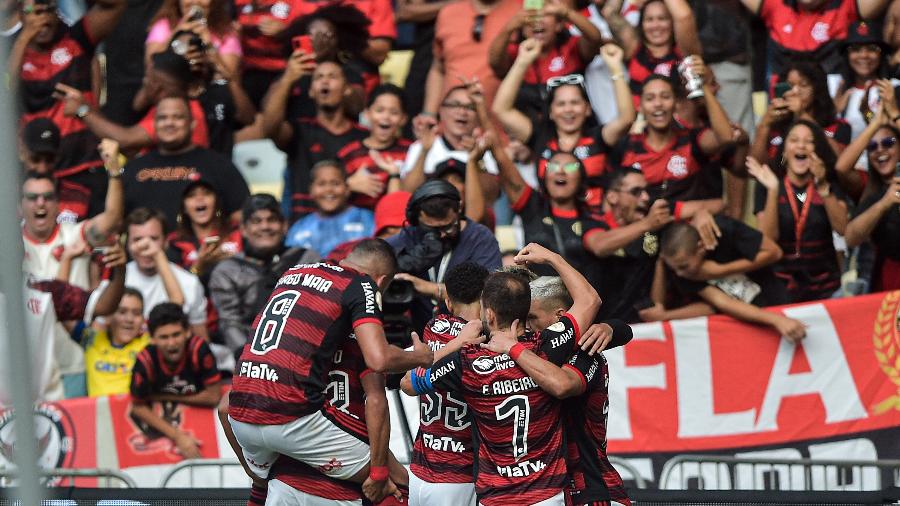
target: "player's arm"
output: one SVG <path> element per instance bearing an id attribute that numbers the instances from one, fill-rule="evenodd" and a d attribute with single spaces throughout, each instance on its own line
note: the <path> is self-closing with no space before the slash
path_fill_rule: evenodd
<path id="1" fill-rule="evenodd" d="M 460 332 L 458 336 L 447 343 L 441 348 L 434 352 L 434 362 L 437 362 L 449 355 L 458 351 L 468 344 L 479 344 L 485 341 L 485 337 L 482 333 L 482 322 L 479 320 L 474 320 L 466 323 Z M 411 370 L 406 373 L 401 381 L 401 388 L 406 387 L 403 392 L 411 393 L 411 382 L 414 371 Z M 418 333 L 412 332 L 414 339 L 418 339 Z M 426 326 L 426 331 L 429 329 L 432 322 L 429 322 Z"/>
<path id="2" fill-rule="evenodd" d="M 579 271 L 566 262 L 562 256 L 547 249 L 535 243 L 527 244 L 516 256 L 514 261 L 518 264 L 524 264 L 533 263 L 550 265 L 558 273 L 566 288 L 573 298 L 573 304 L 568 312 L 574 319 L 577 329 L 585 329 L 592 323 L 601 303 L 598 293 Z"/>
<path id="3" fill-rule="evenodd" d="M 433 353 L 428 346 L 421 342 L 416 335 L 413 340 L 413 350 L 408 352 L 393 345 L 388 345 L 381 322 L 365 322 L 354 328 L 359 346 L 362 351 L 366 364 L 372 371 L 380 373 L 402 373 L 418 367 L 429 367 L 433 361 Z"/>
<path id="4" fill-rule="evenodd" d="M 389 459 L 390 421 L 389 405 L 385 392 L 385 379 L 383 375 L 369 371 L 360 376 L 360 380 L 366 396 L 365 405 L 365 419 L 369 438 L 370 454 L 369 476 L 362 485 L 364 493 L 368 497 L 380 500 L 393 488 L 390 482 L 388 466 Z"/>
<path id="5" fill-rule="evenodd" d="M 419 368 L 411 372 L 411 381 L 401 381 L 401 388 L 407 395 L 416 396 L 435 391 L 459 391 L 462 386 L 462 364 L 459 350 L 437 361 L 429 368 Z"/>
<path id="6" fill-rule="evenodd" d="M 560 399 L 578 395 L 584 391 L 585 386 L 578 373 L 558 366 L 540 357 L 529 350 L 517 340 L 519 321 L 515 320 L 509 330 L 493 332 L 490 340 L 480 346 L 497 353 L 508 354 L 543 390 L 555 397 Z"/>
<path id="7" fill-rule="evenodd" d="M 217 408 L 217 415 L 227 441 L 241 464 L 246 474 L 254 481 L 255 485 L 265 488 L 266 482 L 262 480 L 249 468 L 244 457 L 242 449 L 235 436 L 228 418 L 230 404 L 229 395 L 223 395 L 221 400 Z"/>

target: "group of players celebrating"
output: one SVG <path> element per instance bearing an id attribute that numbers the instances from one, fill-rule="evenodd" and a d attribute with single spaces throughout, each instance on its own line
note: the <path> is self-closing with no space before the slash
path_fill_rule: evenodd
<path id="1" fill-rule="evenodd" d="M 252 481 L 251 504 L 304 505 L 406 504 L 427 506 L 502 505 L 630 505 L 622 480 L 606 457 L 606 436 L 608 369 L 600 350 L 629 342 L 632 329 L 618 320 L 593 324 L 600 302 L 595 288 L 559 255 L 531 243 L 514 258 L 519 265 L 549 264 L 560 278 L 534 277 L 527 269 L 509 269 L 491 273 L 472 263 L 459 264 L 445 273 L 445 313 L 433 317 L 420 336 L 412 332 L 412 347 L 406 350 L 388 343 L 381 321 L 380 296 L 398 269 L 392 247 L 378 238 L 358 243 L 342 261 L 295 266 L 283 274 L 256 321 L 255 330 L 238 361 L 230 395 L 219 409 L 225 431 Z M 420 399 L 420 423 L 409 472 L 389 452 L 390 418 L 385 390 L 392 373 L 402 374 L 401 390 Z"/>

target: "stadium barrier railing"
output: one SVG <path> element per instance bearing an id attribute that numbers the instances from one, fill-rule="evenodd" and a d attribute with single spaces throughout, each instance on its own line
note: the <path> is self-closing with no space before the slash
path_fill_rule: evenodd
<path id="1" fill-rule="evenodd" d="M 82 469 L 56 468 L 54 469 L 42 469 L 40 473 L 44 483 L 60 486 L 60 480 L 52 480 L 57 478 L 68 482 L 69 486 L 74 486 L 75 479 L 82 478 L 95 478 L 99 480 L 98 486 L 105 484 L 105 488 L 138 488 L 133 479 L 123 472 L 110 469 Z M 7 487 L 14 486 L 15 479 L 18 474 L 18 468 L 0 468 L 0 487 Z M 111 486 L 114 481 L 117 486 Z"/>

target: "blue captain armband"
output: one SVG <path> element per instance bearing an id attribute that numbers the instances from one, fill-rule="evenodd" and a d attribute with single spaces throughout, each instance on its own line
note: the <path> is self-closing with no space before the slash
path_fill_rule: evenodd
<path id="1" fill-rule="evenodd" d="M 426 369 L 419 367 L 414 369 L 411 374 L 412 386 L 415 392 L 420 395 L 428 393 L 434 390 L 431 380 L 431 368 Z"/>

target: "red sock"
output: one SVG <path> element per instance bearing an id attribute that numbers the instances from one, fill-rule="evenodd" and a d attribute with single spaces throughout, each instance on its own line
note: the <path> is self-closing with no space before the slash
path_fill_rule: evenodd
<path id="1" fill-rule="evenodd" d="M 247 506 L 264 506 L 267 498 L 267 487 L 259 486 L 254 483 L 251 488 L 250 495 L 248 501 Z"/>

